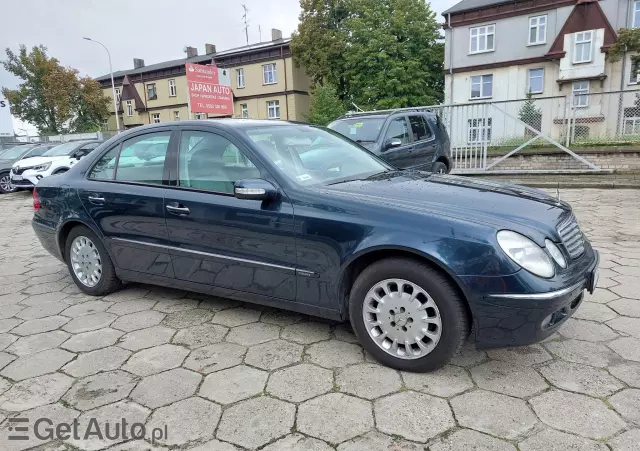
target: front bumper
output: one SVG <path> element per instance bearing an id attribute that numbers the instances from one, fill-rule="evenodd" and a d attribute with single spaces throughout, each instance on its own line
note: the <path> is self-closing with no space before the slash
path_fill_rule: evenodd
<path id="1" fill-rule="evenodd" d="M 11 170 L 10 175 L 12 184 L 17 187 L 24 188 L 32 188 L 37 185 L 39 180 L 38 175 L 42 179 L 42 174 L 31 171 L 25 171 L 19 175 L 19 179 L 16 179 L 16 175 Z"/>

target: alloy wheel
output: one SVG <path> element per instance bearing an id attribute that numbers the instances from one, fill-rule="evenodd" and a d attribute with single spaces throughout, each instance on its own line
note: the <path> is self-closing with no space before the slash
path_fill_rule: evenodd
<path id="1" fill-rule="evenodd" d="M 0 176 L 0 189 L 4 192 L 12 192 L 14 191 L 18 188 L 11 183 L 10 175 L 8 174 L 4 174 Z"/>
<path id="2" fill-rule="evenodd" d="M 70 258 L 72 268 L 77 279 L 84 285 L 88 287 L 93 287 L 100 282 L 102 275 L 102 264 L 99 252 L 92 240 L 84 236 L 78 236 L 73 241 L 70 248 L 71 252 Z"/>

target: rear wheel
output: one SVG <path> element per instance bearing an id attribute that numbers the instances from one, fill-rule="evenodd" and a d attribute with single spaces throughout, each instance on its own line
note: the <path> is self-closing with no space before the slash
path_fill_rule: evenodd
<path id="1" fill-rule="evenodd" d="M 71 275 L 78 288 L 89 295 L 104 296 L 120 288 L 121 282 L 116 276 L 113 264 L 105 248 L 97 236 L 88 228 L 84 226 L 77 226 L 71 230 L 66 240 L 65 255 L 68 267 Z"/>
<path id="2" fill-rule="evenodd" d="M 431 172 L 441 174 L 446 174 L 447 172 L 447 166 L 442 162 L 438 161 L 438 162 L 433 163 L 432 167 Z"/>
<path id="3" fill-rule="evenodd" d="M 374 358 L 387 366 L 404 371 L 425 372 L 435 370 L 447 364 L 462 344 L 468 332 L 469 322 L 464 302 L 449 278 L 429 265 L 410 259 L 392 258 L 379 261 L 366 268 L 358 277 L 351 290 L 349 309 L 352 326 L 361 343 Z"/>
<path id="4" fill-rule="evenodd" d="M 9 172 L 5 172 L 0 174 L 0 193 L 11 193 L 17 191 L 17 187 L 15 186 L 11 183 L 10 174 Z"/>

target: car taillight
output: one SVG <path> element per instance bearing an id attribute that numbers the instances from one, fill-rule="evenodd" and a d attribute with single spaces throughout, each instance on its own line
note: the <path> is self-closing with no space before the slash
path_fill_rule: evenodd
<path id="1" fill-rule="evenodd" d="M 41 206 L 40 200 L 37 193 L 36 189 L 34 187 L 33 192 L 33 204 L 34 210 L 39 210 Z"/>

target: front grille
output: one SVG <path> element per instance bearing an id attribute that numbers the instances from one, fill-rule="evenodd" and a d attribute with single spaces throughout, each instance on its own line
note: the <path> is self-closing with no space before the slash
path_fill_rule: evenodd
<path id="1" fill-rule="evenodd" d="M 22 175 L 22 173 L 29 169 L 33 168 L 31 167 L 21 167 L 19 168 L 15 168 L 12 170 L 15 175 Z"/>
<path id="2" fill-rule="evenodd" d="M 574 215 L 570 214 L 569 216 L 560 221 L 557 227 L 557 230 L 567 251 L 572 259 L 576 259 L 584 253 L 584 237 L 581 231 Z"/>

